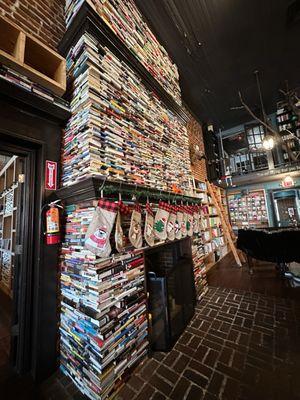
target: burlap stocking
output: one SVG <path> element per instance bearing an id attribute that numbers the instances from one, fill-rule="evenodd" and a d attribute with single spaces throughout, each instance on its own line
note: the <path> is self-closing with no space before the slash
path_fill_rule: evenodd
<path id="1" fill-rule="evenodd" d="M 123 231 L 122 227 L 121 218 L 121 213 L 122 212 L 118 211 L 116 220 L 115 233 L 115 242 L 116 248 L 118 252 L 122 252 L 124 250 L 126 242 Z"/>
<path id="2" fill-rule="evenodd" d="M 104 199 L 100 199 L 98 203 L 98 207 L 96 209 L 91 222 L 88 228 L 85 239 L 85 247 L 98 256 L 104 258 L 109 256 L 111 252 L 110 237 L 111 232 L 113 227 L 117 212 L 118 208 L 118 204 Z"/>
<path id="3" fill-rule="evenodd" d="M 166 240 L 167 238 L 167 224 L 169 216 L 170 205 L 167 203 L 160 201 L 159 203 L 159 207 L 157 211 L 155 216 L 154 227 L 154 232 L 156 237 L 161 240 Z"/>
<path id="4" fill-rule="evenodd" d="M 144 237 L 146 242 L 149 246 L 153 246 L 154 244 L 154 213 L 151 207 L 149 202 L 147 202 L 146 205 L 146 214 L 144 230 Z"/>
<path id="5" fill-rule="evenodd" d="M 170 212 L 168 221 L 167 226 L 167 236 L 169 240 L 174 240 L 175 238 L 175 226 L 177 213 L 176 211 L 176 207 L 172 206 L 170 206 Z"/>
<path id="6" fill-rule="evenodd" d="M 181 208 L 183 215 L 181 226 L 181 231 L 182 237 L 186 237 L 187 235 L 187 224 L 188 218 L 187 213 L 185 207 L 186 206 L 181 206 Z"/>
<path id="7" fill-rule="evenodd" d="M 199 233 L 200 229 L 200 219 L 199 206 L 194 206 L 193 209 L 193 229 L 194 233 Z"/>
<path id="8" fill-rule="evenodd" d="M 193 212 L 190 206 L 188 206 L 186 207 L 187 219 L 187 226 L 186 224 L 187 231 L 187 235 L 191 237 L 192 235 L 193 237 Z"/>
<path id="9" fill-rule="evenodd" d="M 142 246 L 143 239 L 142 238 L 142 233 L 141 224 L 142 220 L 141 213 L 141 208 L 139 204 L 137 203 L 134 207 L 134 209 L 132 213 L 130 226 L 129 233 L 129 239 L 132 245 L 136 248 L 141 248 Z"/>
<path id="10" fill-rule="evenodd" d="M 175 235 L 176 239 L 181 239 L 182 235 L 181 226 L 182 228 L 183 215 L 181 207 L 177 206 L 176 208 L 177 212 L 176 214 L 175 229 Z"/>

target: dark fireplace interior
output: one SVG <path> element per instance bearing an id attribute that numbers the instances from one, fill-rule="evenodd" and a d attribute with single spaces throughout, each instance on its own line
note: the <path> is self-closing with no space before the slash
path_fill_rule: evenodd
<path id="1" fill-rule="evenodd" d="M 194 314 L 196 299 L 190 238 L 186 238 L 181 240 L 157 247 L 157 248 L 146 251 L 145 256 L 147 279 L 147 288 L 149 299 L 150 341 L 152 350 L 159 351 L 170 351 Z"/>

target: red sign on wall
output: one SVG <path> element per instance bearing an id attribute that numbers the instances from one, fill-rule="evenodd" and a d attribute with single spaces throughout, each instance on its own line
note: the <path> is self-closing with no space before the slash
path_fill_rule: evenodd
<path id="1" fill-rule="evenodd" d="M 48 190 L 56 190 L 57 188 L 57 162 L 46 160 L 45 171 L 45 189 Z"/>

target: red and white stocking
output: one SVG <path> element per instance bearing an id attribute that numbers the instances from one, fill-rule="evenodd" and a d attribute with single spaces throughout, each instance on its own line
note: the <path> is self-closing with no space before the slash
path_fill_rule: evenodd
<path id="1" fill-rule="evenodd" d="M 187 235 L 190 237 L 194 236 L 193 235 L 193 209 L 192 211 L 191 206 L 186 206 L 187 220 L 187 226 L 186 224 L 187 231 Z"/>
<path id="2" fill-rule="evenodd" d="M 159 203 L 159 207 L 157 211 L 155 216 L 154 227 L 154 232 L 156 237 L 161 240 L 166 240 L 167 238 L 167 224 L 169 217 L 170 209 L 170 205 L 167 203 L 160 201 Z"/>
<path id="3" fill-rule="evenodd" d="M 197 206 L 193 206 L 193 229 L 194 233 L 199 233 L 200 229 L 200 217 L 199 206 L 195 205 Z"/>
<path id="4" fill-rule="evenodd" d="M 110 237 L 115 220 L 118 209 L 118 204 L 104 199 L 100 199 L 98 203 L 98 207 L 96 209 L 91 222 L 88 228 L 85 239 L 85 247 L 93 253 L 100 257 L 104 258 L 109 256 L 111 252 Z"/>
<path id="5" fill-rule="evenodd" d="M 181 239 L 182 235 L 181 227 L 182 228 L 183 215 L 181 206 L 177 206 L 176 208 L 177 212 L 176 214 L 175 229 L 175 238 L 177 239 Z"/>
<path id="6" fill-rule="evenodd" d="M 154 244 L 154 213 L 151 207 L 149 201 L 148 203 L 147 201 L 145 210 L 146 212 L 145 222 L 144 231 L 144 237 L 146 242 L 149 246 L 153 246 Z"/>
<path id="7" fill-rule="evenodd" d="M 168 221 L 167 226 L 167 236 L 169 240 L 174 240 L 175 238 L 175 227 L 177 214 L 176 207 L 174 206 L 170 206 L 170 212 Z"/>
<path id="8" fill-rule="evenodd" d="M 187 225 L 188 217 L 187 212 L 185 206 L 181 206 L 181 208 L 183 216 L 181 226 L 181 231 L 182 237 L 186 237 L 187 235 Z"/>

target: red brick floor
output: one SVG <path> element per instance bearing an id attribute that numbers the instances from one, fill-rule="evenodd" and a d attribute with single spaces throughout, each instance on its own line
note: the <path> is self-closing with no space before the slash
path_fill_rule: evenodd
<path id="1" fill-rule="evenodd" d="M 300 399 L 300 381 L 298 377 L 300 369 L 300 305 L 291 300 L 266 296 L 259 294 L 231 289 L 211 287 L 208 293 L 198 306 L 193 320 L 170 353 L 158 353 L 148 360 L 136 371 L 120 394 L 118 399 L 127 400 L 158 399 L 187 400 L 213 399 L 240 400 L 281 400 L 286 399 L 293 400 Z"/>
<path id="2" fill-rule="evenodd" d="M 241 270 L 221 263 L 209 276 L 210 290 L 197 306 L 194 318 L 171 352 L 167 353 L 156 353 L 141 364 L 118 395 L 117 400 L 236 400 L 300 400 L 300 304 L 296 290 L 290 290 L 284 281 L 277 276 L 273 266 L 258 269 L 251 278 L 244 266 Z M 9 387 L 11 391 L 7 399 L 81 400 L 85 398 L 67 377 L 58 372 L 38 388 L 27 385 L 13 381 Z"/>

